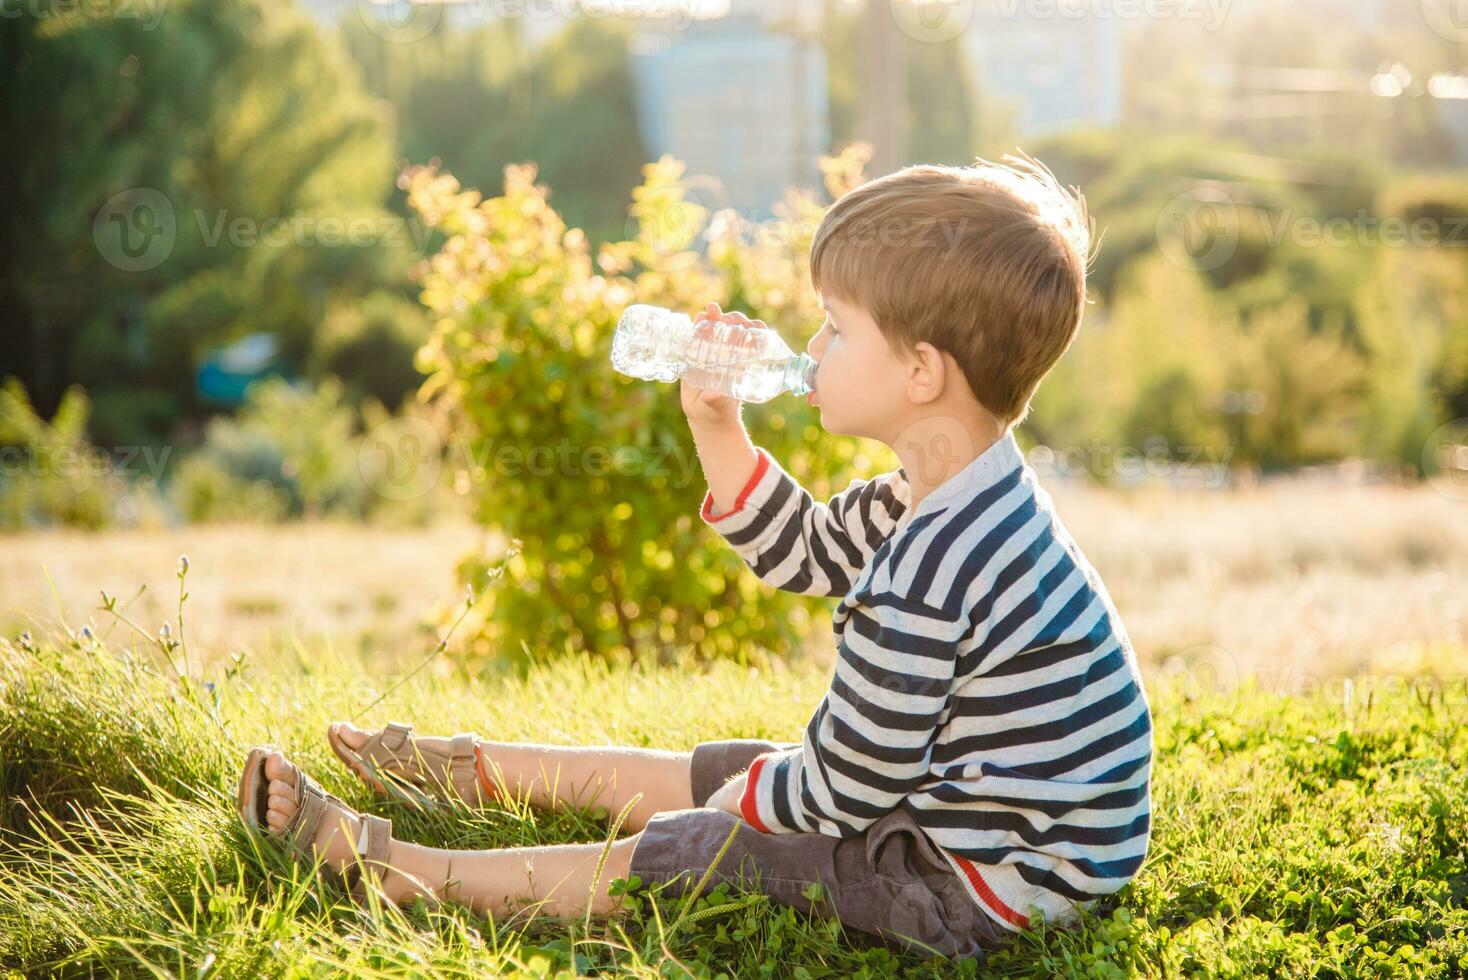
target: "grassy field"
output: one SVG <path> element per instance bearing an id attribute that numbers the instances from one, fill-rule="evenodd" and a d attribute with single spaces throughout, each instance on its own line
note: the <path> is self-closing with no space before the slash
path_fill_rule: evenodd
<path id="1" fill-rule="evenodd" d="M 278 853 L 253 847 L 233 816 L 232 792 L 246 746 L 266 740 L 288 749 L 335 794 L 393 818 L 401 836 L 466 847 L 606 839 L 610 821 L 594 808 L 552 814 L 521 806 L 422 816 L 374 799 L 335 763 L 320 734 L 329 718 L 416 720 L 428 730 L 476 729 L 497 738 L 682 747 L 715 737 L 784 737 L 798 731 L 826 684 L 826 671 L 812 661 L 781 669 L 724 664 L 651 669 L 570 659 L 515 679 L 363 667 L 358 654 L 330 648 L 281 647 L 186 683 L 151 648 L 52 636 L 27 645 L 0 640 L 0 966 L 24 974 L 276 977 L 339 971 L 353 976 L 556 974 L 607 969 L 650 976 L 1076 976 L 1178 975 L 1342 977 L 1462 975 L 1468 957 L 1468 681 L 1424 675 L 1416 684 L 1365 675 L 1313 695 L 1285 697 L 1246 684 L 1227 695 L 1193 696 L 1184 682 L 1153 684 L 1157 758 L 1152 849 L 1139 878 L 1075 930 L 1027 932 L 1010 949 L 961 965 L 856 946 L 828 925 L 723 886 L 689 904 L 634 890 L 626 918 L 581 923 L 535 917 L 491 923 L 460 908 L 360 914 L 335 891 L 292 872 Z"/>
<path id="2" fill-rule="evenodd" d="M 89 534 L 45 530 L 6 537 L 0 573 L 0 975 L 297 976 L 625 972 L 644 975 L 993 976 L 1455 976 L 1468 972 L 1468 689 L 1461 667 L 1468 643 L 1468 509 L 1427 487 L 1320 487 L 1294 481 L 1235 493 L 1053 491 L 1062 514 L 1106 579 L 1134 639 L 1156 715 L 1153 848 L 1138 879 L 1074 931 L 1035 931 L 982 963 L 951 964 L 860 947 L 829 926 L 720 885 L 689 904 L 633 890 L 628 916 L 615 921 L 479 920 L 466 911 L 384 910 L 373 919 L 243 835 L 233 813 L 233 788 L 247 747 L 266 740 L 287 748 L 335 794 L 393 817 L 402 837 L 462 847 L 605 840 L 611 820 L 593 808 L 551 815 L 525 806 L 428 816 L 376 801 L 340 769 L 321 737 L 328 719 L 415 721 L 425 731 L 477 730 L 497 739 L 684 747 L 718 737 L 795 738 L 824 690 L 831 666 L 829 646 L 799 660 L 668 667 L 562 660 L 521 677 L 464 672 L 425 623 L 457 600 L 451 562 L 468 547 L 494 554 L 495 540 L 462 523 L 403 530 L 324 523 Z M 191 555 L 184 628 L 189 682 L 133 629 L 98 609 L 99 588 L 121 598 L 127 616 L 150 634 L 178 613 L 177 555 Z"/>

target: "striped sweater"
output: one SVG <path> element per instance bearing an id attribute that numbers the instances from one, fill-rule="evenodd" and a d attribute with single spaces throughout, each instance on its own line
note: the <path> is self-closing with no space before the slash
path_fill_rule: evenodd
<path id="1" fill-rule="evenodd" d="M 1062 925 L 1136 876 L 1149 846 L 1152 731 L 1149 706 L 1129 638 L 1103 584 L 1061 522 L 1013 438 L 1008 434 L 913 507 L 905 469 L 857 481 L 822 505 L 761 448 L 756 469 L 729 512 L 715 515 L 711 492 L 703 500 L 701 518 L 722 535 L 764 582 L 792 592 L 842 597 L 832 619 L 838 646 L 833 682 L 804 731 L 801 747 L 761 756 L 751 765 L 740 806 L 746 823 L 768 833 L 814 832 L 851 838 L 897 807 L 905 807 L 953 866 L 980 907 L 1009 930 L 1023 929 L 1039 915 Z"/>

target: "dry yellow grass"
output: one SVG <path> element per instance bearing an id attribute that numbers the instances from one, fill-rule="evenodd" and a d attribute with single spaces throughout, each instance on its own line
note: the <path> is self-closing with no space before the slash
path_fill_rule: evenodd
<path id="1" fill-rule="evenodd" d="M 405 529 L 323 522 L 280 525 L 201 525 L 162 530 L 89 533 L 71 530 L 34 531 L 0 537 L 6 560 L 0 566 L 0 623 L 18 626 L 33 620 L 55 621 L 58 604 L 74 627 L 93 615 L 102 630 L 112 624 L 112 616 L 97 611 L 102 588 L 126 601 L 143 585 L 147 589 L 126 609 L 128 618 L 151 631 L 176 614 L 179 584 L 174 571 L 180 554 L 190 558 L 185 621 L 191 648 L 222 659 L 229 650 L 270 645 L 293 634 L 304 642 L 323 639 L 336 643 L 362 642 L 367 652 L 408 647 L 408 653 L 430 650 L 434 641 L 421 622 L 439 606 L 456 603 L 462 598 L 453 578 L 454 561 L 485 537 L 476 527 L 460 523 Z M 117 625 L 113 634 L 120 637 L 127 627 Z"/>
<path id="2" fill-rule="evenodd" d="M 1061 515 L 1102 574 L 1126 622 L 1144 667 L 1151 673 L 1184 671 L 1201 687 L 1226 686 L 1251 675 L 1280 693 L 1301 692 L 1358 670 L 1393 672 L 1433 666 L 1448 670 L 1468 641 L 1468 502 L 1422 487 L 1320 485 L 1286 482 L 1232 492 L 1146 490 L 1128 493 L 1051 485 Z M 363 644 L 368 654 L 421 654 L 434 642 L 420 622 L 440 607 L 460 602 L 451 568 L 463 551 L 485 545 L 482 532 L 455 521 L 419 530 L 325 523 L 276 526 L 197 526 L 172 530 L 88 534 L 71 531 L 32 532 L 0 538 L 0 620 L 8 628 L 55 617 L 56 606 L 42 566 L 49 570 L 69 621 L 79 623 L 96 610 L 99 588 L 127 598 L 143 583 L 148 587 L 128 614 L 151 630 L 172 614 L 177 601 L 176 558 L 186 552 L 192 561 L 187 624 L 194 649 L 220 658 L 231 649 L 269 645 L 284 635 Z"/>
<path id="3" fill-rule="evenodd" d="M 1420 667 L 1450 668 L 1468 643 L 1468 501 L 1422 486 L 1316 484 L 1302 479 L 1229 492 L 1148 490 L 1126 495 L 1070 486 L 1052 491 L 1061 515 L 1108 584 L 1144 664 L 1175 670 L 1185 666 L 1202 684 L 1215 674 L 1223 685 L 1251 675 L 1279 693 L 1301 692 L 1359 669 L 1391 674 Z"/>

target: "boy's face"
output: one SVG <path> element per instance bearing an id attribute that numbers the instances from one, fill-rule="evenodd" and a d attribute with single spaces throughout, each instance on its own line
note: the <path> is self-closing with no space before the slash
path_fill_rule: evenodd
<path id="1" fill-rule="evenodd" d="M 889 441 L 902 426 L 911 407 L 907 398 L 906 365 L 893 351 L 877 324 L 864 309 L 831 296 L 821 296 L 826 317 L 821 330 L 811 339 L 806 352 L 819 362 L 814 391 L 809 400 L 820 408 L 822 425 L 829 432 Z"/>

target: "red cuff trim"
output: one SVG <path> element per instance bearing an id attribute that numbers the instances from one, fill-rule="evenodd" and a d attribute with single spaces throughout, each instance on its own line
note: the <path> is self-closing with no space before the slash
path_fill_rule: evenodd
<path id="1" fill-rule="evenodd" d="M 752 763 L 746 775 L 746 785 L 739 804 L 742 817 L 746 822 L 762 833 L 770 833 L 768 828 L 759 817 L 756 796 L 756 790 L 760 771 L 767 760 L 762 756 L 756 758 Z"/>
<path id="2" fill-rule="evenodd" d="M 986 883 L 977 868 L 971 861 L 955 854 L 954 859 L 985 904 L 998 916 L 1021 929 L 1028 928 L 1030 924 L 1028 917 L 1016 911 L 1000 899 Z"/>
<path id="3" fill-rule="evenodd" d="M 761 448 L 757 448 L 758 462 L 753 474 L 739 494 L 732 509 L 716 516 L 713 512 L 713 500 L 711 491 L 707 491 L 701 509 L 701 515 L 706 521 L 714 522 L 721 520 L 740 511 L 769 468 L 770 458 L 767 452 Z"/>

